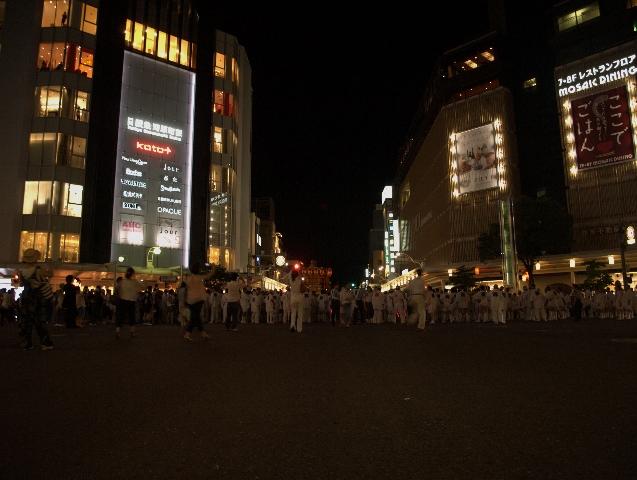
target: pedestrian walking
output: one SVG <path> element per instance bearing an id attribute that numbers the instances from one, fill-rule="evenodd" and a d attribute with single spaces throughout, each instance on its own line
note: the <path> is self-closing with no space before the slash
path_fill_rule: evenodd
<path id="1" fill-rule="evenodd" d="M 410 282 L 406 289 L 409 291 L 410 295 L 409 294 L 408 304 L 410 311 L 408 316 L 407 323 L 411 325 L 418 324 L 418 331 L 424 331 L 426 318 L 425 295 L 425 286 L 424 281 L 422 278 L 422 270 L 417 268 L 417 276 L 413 279 Z"/>
<path id="2" fill-rule="evenodd" d="M 186 279 L 186 304 L 190 311 L 190 319 L 184 339 L 192 342 L 191 333 L 197 327 L 203 339 L 207 340 L 211 337 L 206 333 L 202 324 L 201 313 L 206 298 L 206 294 L 204 285 L 204 281 L 208 279 L 214 275 L 216 269 L 214 265 L 211 270 L 207 275 L 200 275 L 200 267 L 198 263 L 194 263 L 191 267 L 191 274 Z"/>
<path id="3" fill-rule="evenodd" d="M 35 249 L 26 249 L 23 254 L 22 261 L 27 264 L 19 271 L 20 284 L 24 287 L 20 298 L 19 319 L 19 334 L 21 347 L 26 350 L 32 349 L 32 331 L 34 326 L 38 335 L 42 350 L 52 350 L 53 346 L 50 336 L 44 325 L 46 320 L 45 301 L 50 300 L 52 293 L 46 278 L 53 275 L 52 266 L 50 261 L 46 270 L 37 265 L 41 253 Z"/>
<path id="4" fill-rule="evenodd" d="M 114 295 L 117 299 L 116 318 L 116 338 L 121 338 L 120 330 L 122 325 L 128 316 L 129 329 L 131 338 L 137 337 L 135 324 L 136 322 L 136 302 L 138 295 L 144 291 L 143 285 L 135 279 L 135 270 L 130 266 L 126 271 L 124 278 L 116 284 L 114 291 Z"/>
<path id="5" fill-rule="evenodd" d="M 305 285 L 299 277 L 298 271 L 292 269 L 291 278 L 288 279 L 288 284 L 290 288 L 291 295 L 290 300 L 290 308 L 291 312 L 290 327 L 291 332 L 297 331 L 298 333 L 302 333 L 303 323 L 303 309 L 304 289 Z"/>
<path id="6" fill-rule="evenodd" d="M 238 318 L 240 309 L 241 291 L 246 286 L 241 277 L 235 272 L 231 272 L 230 277 L 231 281 L 227 283 L 226 287 L 227 299 L 225 327 L 226 325 L 226 331 L 237 331 Z"/>

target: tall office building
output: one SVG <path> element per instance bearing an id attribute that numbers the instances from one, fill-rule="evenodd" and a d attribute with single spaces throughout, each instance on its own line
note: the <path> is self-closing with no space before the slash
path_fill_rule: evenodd
<path id="1" fill-rule="evenodd" d="M 191 0 L 107 2 L 95 0 L 9 0 L 1 3 L 4 11 L 0 65 L 0 112 L 2 150 L 0 159 L 6 182 L 14 187 L 3 191 L 2 213 L 7 225 L 0 243 L 0 260 L 15 263 L 26 248 L 38 248 L 44 257 L 67 263 L 103 263 L 111 261 L 142 267 L 188 266 L 191 261 L 213 261 L 232 269 L 244 266 L 235 262 L 236 253 L 247 249 L 250 203 L 251 74 L 246 54 L 233 37 L 209 28 L 199 28 L 200 19 Z"/>

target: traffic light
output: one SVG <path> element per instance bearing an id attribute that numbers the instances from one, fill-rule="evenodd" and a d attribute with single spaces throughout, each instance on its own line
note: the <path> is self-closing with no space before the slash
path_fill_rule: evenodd
<path id="1" fill-rule="evenodd" d="M 17 285 L 15 286 L 19 285 L 19 275 L 17 274 L 15 274 L 12 279 L 12 284 Z"/>

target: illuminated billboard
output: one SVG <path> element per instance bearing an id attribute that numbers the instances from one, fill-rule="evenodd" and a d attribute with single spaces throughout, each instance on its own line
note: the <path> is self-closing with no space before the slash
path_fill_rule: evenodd
<path id="1" fill-rule="evenodd" d="M 628 95 L 626 84 L 608 90 L 572 100 L 570 105 L 574 124 L 573 131 L 577 164 L 578 171 L 596 167 L 610 165 L 635 160 L 635 155 Z"/>
<path id="2" fill-rule="evenodd" d="M 492 123 L 484 126 L 456 134 L 455 139 L 455 152 L 459 194 L 463 194 L 496 187 L 498 186 L 497 159 L 496 161 L 494 127 Z"/>
<path id="3" fill-rule="evenodd" d="M 189 249 L 195 76 L 192 72 L 127 51 L 124 55 L 114 196 L 111 259 L 125 258 L 124 264 L 146 266 L 146 255 L 151 247 L 162 246 L 162 253 L 155 256 L 156 266 L 167 267 L 188 264 Z"/>

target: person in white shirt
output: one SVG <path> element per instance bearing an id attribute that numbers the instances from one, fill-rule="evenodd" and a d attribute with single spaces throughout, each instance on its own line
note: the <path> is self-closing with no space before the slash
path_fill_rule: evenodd
<path id="1" fill-rule="evenodd" d="M 291 294 L 288 288 L 282 295 L 283 318 L 283 323 L 290 323 L 291 309 L 290 300 L 291 302 Z"/>
<path id="2" fill-rule="evenodd" d="M 226 304 L 225 321 L 226 331 L 236 331 L 237 329 L 238 318 L 242 291 L 246 285 L 238 274 L 237 272 L 231 272 L 230 277 L 231 281 L 226 284 Z"/>
<path id="3" fill-rule="evenodd" d="M 384 313 L 386 298 L 385 300 L 385 295 L 381 292 L 380 287 L 377 286 L 372 296 L 372 305 L 374 312 L 373 320 L 372 322 L 376 324 L 383 323 L 384 321 Z"/>
<path id="4" fill-rule="evenodd" d="M 260 311 L 259 302 L 259 294 L 257 289 L 253 289 L 251 295 L 250 299 L 251 319 L 251 323 L 255 324 L 259 322 Z"/>
<path id="5" fill-rule="evenodd" d="M 302 333 L 303 323 L 303 296 L 304 284 L 300 278 L 298 271 L 293 270 L 288 278 L 288 284 L 290 288 L 291 297 L 290 298 L 290 305 L 291 315 L 290 328 L 291 332 L 297 331 L 298 333 Z"/>
<path id="6" fill-rule="evenodd" d="M 350 327 L 352 313 L 352 304 L 355 300 L 354 296 L 350 290 L 349 284 L 345 284 L 339 293 L 340 309 L 340 324 L 345 326 Z"/>
<path id="7" fill-rule="evenodd" d="M 194 328 L 198 328 L 203 339 L 207 340 L 211 337 L 205 331 L 201 321 L 201 313 L 206 296 L 204 285 L 204 281 L 213 276 L 215 271 L 214 265 L 209 273 L 205 275 L 200 275 L 200 267 L 198 263 L 194 263 L 191 267 L 191 274 L 186 279 L 187 292 L 186 293 L 186 303 L 190 309 L 190 319 L 184 339 L 187 341 L 192 341 L 191 334 Z"/>
<path id="8" fill-rule="evenodd" d="M 114 290 L 114 294 L 118 299 L 116 313 L 116 338 L 121 338 L 120 328 L 128 315 L 129 330 L 131 338 L 137 337 L 135 322 L 136 317 L 135 312 L 135 305 L 138 294 L 145 290 L 143 285 L 135 279 L 135 272 L 133 268 L 129 267 L 126 272 L 125 277 L 118 282 Z"/>
<path id="9" fill-rule="evenodd" d="M 227 291 L 224 291 L 221 295 L 220 306 L 221 304 L 222 316 L 222 321 L 225 325 L 226 324 L 227 318 L 227 312 L 228 298 Z"/>
<path id="10" fill-rule="evenodd" d="M 241 323 L 247 323 L 247 319 L 248 313 L 250 306 L 250 296 L 247 287 L 244 287 L 242 291 L 240 296 L 241 318 Z"/>
<path id="11" fill-rule="evenodd" d="M 416 277 L 412 279 L 406 289 L 410 291 L 409 302 L 410 312 L 406 323 L 413 325 L 417 322 L 418 326 L 418 331 L 422 332 L 425 328 L 426 317 L 425 296 L 425 285 L 422 276 L 422 270 L 418 268 Z"/>
<path id="12" fill-rule="evenodd" d="M 407 301 L 405 296 L 398 285 L 394 293 L 393 301 L 394 309 L 401 324 L 405 324 L 406 318 L 405 312 L 407 305 Z"/>
<path id="13" fill-rule="evenodd" d="M 274 292 L 269 292 L 266 297 L 265 300 L 265 306 L 267 318 L 267 324 L 274 323 L 274 317 L 275 299 L 273 293 Z"/>

